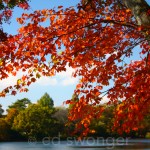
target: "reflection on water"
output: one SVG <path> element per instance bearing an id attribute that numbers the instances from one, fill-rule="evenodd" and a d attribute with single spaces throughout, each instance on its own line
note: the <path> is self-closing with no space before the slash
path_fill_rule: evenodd
<path id="1" fill-rule="evenodd" d="M 129 140 L 128 143 L 117 143 L 119 144 L 108 142 L 110 143 L 99 142 L 99 144 L 92 143 L 92 141 L 88 141 L 88 143 L 85 143 L 85 141 L 81 141 L 80 143 L 74 142 L 74 143 L 70 141 L 54 141 L 53 143 L 51 142 L 45 142 L 45 140 L 42 144 L 42 142 L 38 143 L 34 142 L 4 142 L 0 143 L 0 150 L 49 150 L 47 149 L 54 150 L 79 150 L 83 149 L 88 150 L 104 150 L 108 149 L 121 150 L 125 149 L 126 150 L 150 150 L 150 140 Z"/>

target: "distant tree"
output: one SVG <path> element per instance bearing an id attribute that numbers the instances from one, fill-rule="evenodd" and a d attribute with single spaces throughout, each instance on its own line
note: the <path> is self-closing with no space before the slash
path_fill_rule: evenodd
<path id="1" fill-rule="evenodd" d="M 0 141 L 15 141 L 24 140 L 24 138 L 17 132 L 12 129 L 10 124 L 9 124 L 5 118 L 0 118 Z"/>
<path id="2" fill-rule="evenodd" d="M 58 120 L 60 120 L 58 121 L 64 124 L 67 122 L 68 116 L 68 112 L 67 108 L 63 107 L 57 107 L 55 108 L 56 110 L 56 114 L 55 112 L 54 117 Z"/>
<path id="3" fill-rule="evenodd" d="M 108 106 L 104 104 L 103 107 L 105 107 L 105 108 L 100 118 L 94 119 L 93 120 L 90 126 L 91 129 L 95 131 L 93 135 L 92 133 L 92 136 L 98 136 L 103 137 L 114 136 L 112 137 L 120 136 L 117 131 L 118 130 L 112 130 L 113 125 L 115 117 L 115 115 L 114 110 L 118 108 L 119 105 L 120 107 L 121 102 L 117 105 L 110 105 Z M 138 130 L 132 130 L 131 132 L 125 133 L 127 132 L 122 132 L 121 136 L 127 136 L 133 138 L 145 138 L 146 136 L 150 131 L 150 111 L 148 115 L 144 117 L 143 121 L 140 122 L 140 126 L 139 126 Z"/>
<path id="4" fill-rule="evenodd" d="M 18 115 L 19 111 L 15 108 L 12 108 L 7 110 L 7 114 L 5 118 L 5 119 L 10 126 L 12 126 L 13 122 L 14 122 L 14 118 Z"/>
<path id="5" fill-rule="evenodd" d="M 52 108 L 54 105 L 53 99 L 50 97 L 48 93 L 46 93 L 38 100 L 38 104 L 39 104 L 44 107 L 47 107 Z"/>
<path id="6" fill-rule="evenodd" d="M 150 133 L 150 108 L 149 110 L 149 114 L 148 115 L 144 117 L 143 121 L 141 121 L 141 125 L 137 132 L 135 132 L 135 135 L 141 138 L 145 138 L 148 133 Z"/>
<path id="7" fill-rule="evenodd" d="M 54 109 L 50 109 L 49 107 L 42 107 L 41 105 L 37 104 L 31 104 L 33 105 L 29 105 L 29 107 L 19 113 L 17 117 L 15 117 L 13 125 L 13 129 L 17 131 L 23 135 L 23 136 L 30 137 L 30 136 L 35 137 L 39 139 L 42 138 L 46 136 L 53 136 L 55 133 L 55 123 L 58 121 L 52 117 L 54 113 Z"/>
<path id="8" fill-rule="evenodd" d="M 71 99 L 72 103 L 71 104 L 69 99 L 67 104 L 69 104 L 69 109 L 71 109 L 74 105 L 75 103 L 79 101 L 79 98 L 77 94 L 73 94 Z"/>
<path id="9" fill-rule="evenodd" d="M 61 137 L 63 138 L 67 137 L 67 133 L 68 135 L 67 131 L 66 124 L 68 121 L 68 109 L 64 107 L 56 107 L 56 109 L 55 107 L 56 111 L 53 116 L 53 117 L 57 119 L 58 123 L 57 121 L 57 126 L 56 131 L 57 133 L 61 133 Z"/>
<path id="10" fill-rule="evenodd" d="M 1 104 L 0 105 L 0 116 L 1 118 L 4 111 Z"/>
<path id="11" fill-rule="evenodd" d="M 28 98 L 24 98 L 19 100 L 18 100 L 14 103 L 12 105 L 8 106 L 10 108 L 8 109 L 14 108 L 20 111 L 21 110 L 25 110 L 23 109 L 27 108 L 28 105 L 32 103 L 31 102 Z"/>
<path id="12" fill-rule="evenodd" d="M 9 125 L 5 119 L 4 118 L 0 118 L 0 141 L 5 141 L 10 140 L 10 130 L 11 130 Z"/>
<path id="13" fill-rule="evenodd" d="M 94 134 L 92 133 L 93 136 L 103 136 L 101 137 L 115 136 L 116 133 L 112 131 L 113 123 L 114 119 L 114 115 L 113 110 L 114 112 L 114 106 L 112 105 L 108 106 L 104 104 L 103 103 L 102 107 L 106 107 L 105 108 L 101 116 L 99 117 L 101 118 L 94 118 L 90 126 L 91 129 L 94 130 Z"/>
<path id="14" fill-rule="evenodd" d="M 9 107 L 8 105 L 7 114 L 6 118 L 5 118 L 9 125 L 12 126 L 13 123 L 15 118 L 19 113 L 21 111 L 25 109 L 25 107 L 26 109 L 28 105 L 32 103 L 31 102 L 28 98 L 25 98 L 18 100 L 11 105 Z"/>
<path id="15" fill-rule="evenodd" d="M 72 96 L 72 100 L 75 101 L 79 101 L 79 98 L 77 94 L 73 94 Z"/>

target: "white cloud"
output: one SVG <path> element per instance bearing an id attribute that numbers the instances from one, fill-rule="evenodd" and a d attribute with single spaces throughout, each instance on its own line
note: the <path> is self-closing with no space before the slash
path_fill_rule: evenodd
<path id="1" fill-rule="evenodd" d="M 72 68 L 67 65 L 66 67 L 66 71 L 63 71 L 56 74 L 56 76 L 52 77 L 42 77 L 37 81 L 37 85 L 38 84 L 42 86 L 49 86 L 47 85 L 53 86 L 57 86 L 58 84 L 62 86 L 67 86 L 76 84 L 78 80 L 78 78 L 76 78 L 72 77 L 72 75 L 75 70 L 75 69 Z"/>
<path id="2" fill-rule="evenodd" d="M 66 71 L 63 71 L 57 74 L 57 76 L 60 80 L 60 84 L 64 86 L 73 85 L 77 83 L 78 81 L 78 77 L 74 78 L 72 75 L 75 71 L 76 70 L 68 66 L 66 66 Z"/>
<path id="3" fill-rule="evenodd" d="M 1 88 L 5 88 L 12 85 L 16 84 L 16 82 L 19 77 L 20 76 L 15 76 L 9 75 L 9 77 L 0 81 L 0 86 Z"/>
<path id="4" fill-rule="evenodd" d="M 105 57 L 106 55 L 106 59 L 110 57 L 110 56 L 114 54 L 117 55 L 117 51 L 115 51 L 111 54 L 106 54 Z"/>
<path id="5" fill-rule="evenodd" d="M 46 77 L 42 77 L 38 80 L 37 81 L 36 83 L 42 86 L 50 86 L 48 85 L 54 86 L 58 84 L 58 82 L 56 78 Z"/>
<path id="6" fill-rule="evenodd" d="M 67 79 L 63 79 L 61 83 L 63 86 L 73 85 L 77 83 L 78 79 L 77 78 L 73 78 L 73 76 L 71 79 L 71 77 Z"/>
<path id="7" fill-rule="evenodd" d="M 58 76 L 62 78 L 71 77 L 73 72 L 76 70 L 68 66 L 66 66 L 66 71 L 63 71 L 57 74 Z"/>
<path id="8" fill-rule="evenodd" d="M 56 76 L 52 77 L 42 77 L 39 79 L 37 79 L 36 85 L 47 86 L 57 86 L 58 84 L 62 86 L 67 86 L 76 84 L 78 80 L 78 78 L 76 78 L 72 77 L 72 73 L 76 70 L 68 66 L 66 66 L 66 71 L 62 71 L 62 72 L 56 74 Z M 9 75 L 9 77 L 8 78 L 1 81 L 0 82 L 0 88 L 3 89 L 9 86 L 15 85 L 18 79 L 22 77 L 23 73 L 24 72 L 20 72 L 15 76 Z"/>
<path id="9" fill-rule="evenodd" d="M 108 103 L 110 100 L 107 96 L 107 95 L 103 97 L 101 101 L 102 104 Z"/>

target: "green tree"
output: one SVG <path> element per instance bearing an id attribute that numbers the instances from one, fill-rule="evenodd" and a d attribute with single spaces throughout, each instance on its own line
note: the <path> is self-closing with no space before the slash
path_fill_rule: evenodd
<path id="1" fill-rule="evenodd" d="M 15 117 L 13 125 L 13 129 L 14 129 L 23 135 L 23 136 L 30 137 L 30 136 L 35 137 L 39 139 L 46 136 L 53 136 L 55 133 L 55 124 L 57 121 L 53 117 L 54 111 L 55 113 L 54 109 L 49 109 L 49 107 L 42 107 L 41 105 L 37 104 L 31 104 L 33 105 L 29 105 L 29 107 L 19 113 L 17 117 Z"/>
<path id="2" fill-rule="evenodd" d="M 9 106 L 8 105 L 9 109 L 14 108 L 20 111 L 25 109 L 25 107 L 26 109 L 28 105 L 32 103 L 31 102 L 28 98 L 22 98 L 24 99 L 20 99 L 16 101 L 16 102 Z"/>
<path id="3" fill-rule="evenodd" d="M 12 126 L 13 122 L 14 122 L 14 118 L 18 115 L 19 111 L 15 108 L 12 108 L 7 110 L 7 114 L 5 118 L 5 119 L 10 126 Z"/>
<path id="4" fill-rule="evenodd" d="M 53 99 L 48 95 L 50 94 L 46 93 L 38 100 L 38 105 L 39 103 L 42 107 L 46 107 L 53 108 L 54 104 Z"/>
<path id="5" fill-rule="evenodd" d="M 1 118 L 4 111 L 1 104 L 0 105 L 0 116 Z"/>
<path id="6" fill-rule="evenodd" d="M 28 105 L 32 103 L 31 102 L 29 99 L 25 98 L 18 100 L 14 103 L 12 105 L 8 106 L 7 113 L 7 114 L 6 118 L 5 118 L 9 125 L 12 126 L 13 122 L 14 122 L 14 118 L 18 115 L 20 111 L 25 110 L 23 109 L 27 108 Z"/>

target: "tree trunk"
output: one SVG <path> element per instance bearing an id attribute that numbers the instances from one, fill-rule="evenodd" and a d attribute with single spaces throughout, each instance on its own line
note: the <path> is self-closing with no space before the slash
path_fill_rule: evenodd
<path id="1" fill-rule="evenodd" d="M 150 11 L 150 7 L 145 0 L 122 0 L 122 1 L 125 5 L 125 6 L 131 10 L 138 23 L 138 25 L 146 26 L 150 26 L 150 12 L 148 16 L 148 12 L 147 14 L 148 10 Z"/>

